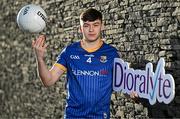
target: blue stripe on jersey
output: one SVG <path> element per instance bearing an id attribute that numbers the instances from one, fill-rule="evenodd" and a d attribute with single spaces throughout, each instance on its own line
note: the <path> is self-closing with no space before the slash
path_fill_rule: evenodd
<path id="1" fill-rule="evenodd" d="M 105 43 L 96 51 L 91 53 L 89 53 L 80 46 L 80 42 L 77 42 L 70 45 L 65 49 L 60 54 L 57 59 L 57 63 L 61 64 L 67 68 L 67 79 L 68 81 L 67 86 L 68 92 L 67 103 L 65 113 L 65 118 L 96 118 L 100 119 L 105 117 L 110 118 L 110 102 L 112 91 L 112 76 L 113 64 L 114 58 L 119 57 L 117 50 L 113 47 Z"/>

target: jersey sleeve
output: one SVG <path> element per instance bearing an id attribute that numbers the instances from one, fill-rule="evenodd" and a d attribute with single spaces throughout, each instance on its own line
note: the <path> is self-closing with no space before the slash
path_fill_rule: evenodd
<path id="1" fill-rule="evenodd" d="M 58 56 L 55 64 L 53 65 L 59 67 L 61 70 L 66 71 L 67 70 L 66 66 L 67 68 L 67 58 L 66 60 L 67 56 L 66 48 L 62 50 L 62 51 Z"/>
<path id="2" fill-rule="evenodd" d="M 117 49 L 115 49 L 115 58 L 120 58 L 121 56 L 120 51 L 119 53 Z"/>

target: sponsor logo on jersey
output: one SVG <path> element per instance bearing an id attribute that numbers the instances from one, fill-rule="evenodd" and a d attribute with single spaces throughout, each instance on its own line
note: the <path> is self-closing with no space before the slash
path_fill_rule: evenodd
<path id="1" fill-rule="evenodd" d="M 83 56 L 90 57 L 94 57 L 94 55 L 92 54 L 88 55 L 90 54 L 86 54 Z"/>
<path id="2" fill-rule="evenodd" d="M 96 70 L 72 70 L 73 74 L 77 76 L 84 76 L 82 75 L 87 76 L 104 76 L 108 75 L 108 71 L 106 70 L 94 71 Z"/>

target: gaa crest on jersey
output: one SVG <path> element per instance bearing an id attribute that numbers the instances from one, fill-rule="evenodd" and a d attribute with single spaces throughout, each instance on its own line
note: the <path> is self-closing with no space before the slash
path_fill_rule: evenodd
<path id="1" fill-rule="evenodd" d="M 104 63 L 107 62 L 107 56 L 103 55 L 104 56 L 100 56 L 100 62 Z"/>

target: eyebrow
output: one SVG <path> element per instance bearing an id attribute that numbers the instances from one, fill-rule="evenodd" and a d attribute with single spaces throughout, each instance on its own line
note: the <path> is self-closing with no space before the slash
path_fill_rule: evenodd
<path id="1" fill-rule="evenodd" d="M 100 24 L 100 22 L 95 22 L 92 24 Z M 84 25 L 89 25 L 89 23 L 84 23 Z"/>
<path id="2" fill-rule="evenodd" d="M 95 24 L 100 24 L 100 22 L 94 22 L 96 23 L 92 23 Z"/>

